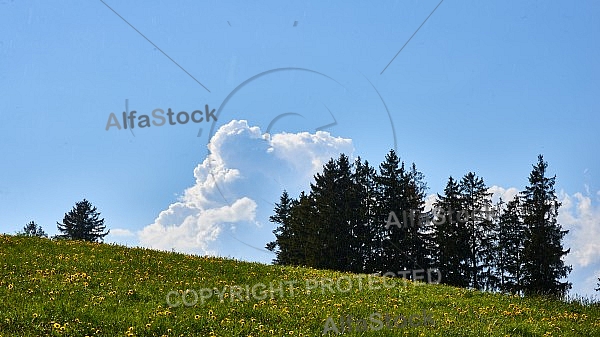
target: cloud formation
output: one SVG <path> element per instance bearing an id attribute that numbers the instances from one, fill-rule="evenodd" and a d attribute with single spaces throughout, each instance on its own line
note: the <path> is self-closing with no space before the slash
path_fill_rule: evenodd
<path id="1" fill-rule="evenodd" d="M 272 202 L 278 199 L 284 188 L 293 196 L 307 185 L 313 177 L 331 157 L 337 157 L 340 153 L 353 154 L 352 140 L 331 136 L 328 132 L 318 131 L 313 134 L 307 132 L 297 133 L 283 133 L 271 135 L 264 133 L 256 126 L 249 126 L 246 120 L 234 121 L 220 127 L 208 144 L 209 154 L 194 170 L 195 184 L 184 191 L 179 200 L 160 213 L 153 223 L 143 228 L 138 234 L 141 245 L 157 249 L 214 255 L 231 254 L 238 258 L 249 258 L 248 254 L 264 249 L 265 243 L 274 239 L 271 226 L 265 226 L 273 209 Z M 267 262 L 274 258 L 270 255 Z"/>

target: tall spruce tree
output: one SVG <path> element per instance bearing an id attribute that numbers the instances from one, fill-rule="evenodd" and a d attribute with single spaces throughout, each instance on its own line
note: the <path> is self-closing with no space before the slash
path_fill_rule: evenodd
<path id="1" fill-rule="evenodd" d="M 523 280 L 523 260 L 524 238 L 524 227 L 520 212 L 520 199 L 517 194 L 514 199 L 505 204 L 501 200 L 498 205 L 500 212 L 498 220 L 498 226 L 496 231 L 494 269 L 495 283 L 495 288 L 503 292 L 507 292 L 515 294 L 522 294 Z"/>
<path id="2" fill-rule="evenodd" d="M 316 174 L 314 178 L 315 182 L 311 184 L 311 190 L 310 194 L 315 203 L 315 214 L 313 218 L 314 224 L 318 227 L 319 237 L 316 238 L 319 244 L 313 248 L 320 253 L 315 268 L 349 271 L 352 265 L 354 256 L 351 249 L 352 237 L 352 213 L 356 203 L 353 199 L 354 186 L 352 180 L 351 163 L 344 153 L 336 160 L 331 159 L 323 168 L 323 172 Z"/>
<path id="3" fill-rule="evenodd" d="M 290 264 L 313 267 L 317 267 L 321 258 L 320 251 L 316 248 L 322 244 L 321 239 L 321 228 L 319 228 L 316 220 L 316 206 L 312 196 L 302 191 L 297 201 L 292 202 L 290 221 L 290 229 L 293 239 L 291 243 L 292 255 L 292 259 Z"/>
<path id="4" fill-rule="evenodd" d="M 314 224 L 315 205 L 311 197 L 302 191 L 298 199 L 291 199 L 285 190 L 280 198 L 280 202 L 275 205 L 275 214 L 270 217 L 270 221 L 278 225 L 273 232 L 277 240 L 267 243 L 266 248 L 276 254 L 276 258 L 273 261 L 274 264 L 316 267 L 319 254 L 313 248 L 320 244 L 317 239 L 319 235 L 319 230 Z"/>
<path id="5" fill-rule="evenodd" d="M 457 216 L 460 214 L 455 211 L 463 209 L 464 203 L 461 196 L 460 186 L 458 182 L 450 176 L 444 191 L 444 195 L 438 194 L 436 202 L 434 203 L 433 218 L 433 232 L 432 236 L 436 251 L 435 256 L 435 263 L 441 271 L 443 277 L 441 282 L 450 285 L 461 287 L 465 287 L 469 286 L 469 261 L 471 254 L 469 249 L 470 239 L 469 234 L 464 223 L 459 222 Z"/>
<path id="6" fill-rule="evenodd" d="M 562 241 L 568 230 L 562 230 L 562 226 L 557 222 L 558 210 L 561 204 L 557 199 L 554 187 L 556 177 L 546 177 L 548 163 L 543 160 L 543 156 L 539 154 L 537 164 L 533 165 L 533 169 L 529 177 L 529 184 L 522 193 L 523 200 L 521 210 L 525 227 L 525 238 L 523 250 L 523 272 L 524 280 L 523 289 L 525 295 L 539 295 L 564 296 L 571 287 L 571 283 L 567 281 L 561 282 L 560 280 L 568 275 L 572 269 L 571 265 L 566 267 L 562 258 L 569 253 L 570 249 L 563 250 Z"/>
<path id="7" fill-rule="evenodd" d="M 431 236 L 424 212 L 425 208 L 425 200 L 427 188 L 423 173 L 417 170 L 416 166 L 413 162 L 404 179 L 406 207 L 409 211 L 407 215 L 407 221 L 405 243 L 409 260 L 408 268 L 412 270 L 430 268 L 432 263 L 431 254 Z"/>
<path id="8" fill-rule="evenodd" d="M 373 223 L 374 191 L 374 169 L 367 162 L 363 163 L 359 157 L 355 162 L 356 170 L 352 170 L 353 166 L 346 155 L 342 154 L 338 159 L 331 159 L 323 168 L 323 172 L 316 174 L 309 195 L 302 192 L 298 200 L 293 200 L 284 192 L 274 210 L 275 214 L 269 220 L 279 225 L 274 231 L 276 240 L 267 244 L 266 248 L 277 253 L 274 263 L 281 264 L 303 265 L 312 267 L 346 271 L 366 272 L 368 260 L 373 260 L 371 247 L 374 241 L 373 234 L 373 227 L 368 225 Z"/>
<path id="9" fill-rule="evenodd" d="M 292 200 L 289 196 L 286 190 L 284 190 L 280 198 L 279 203 L 276 203 L 274 210 L 275 214 L 269 217 L 269 221 L 278 225 L 273 232 L 277 240 L 267 243 L 266 248 L 276 254 L 276 257 L 273 261 L 274 264 L 279 264 L 284 265 L 297 263 L 299 259 L 294 257 L 294 247 L 296 238 L 292 232 L 291 217 Z"/>
<path id="10" fill-rule="evenodd" d="M 416 169 L 416 165 L 412 164 L 411 169 L 406 169 L 404 163 L 397 155 L 394 150 L 390 150 L 382 164 L 380 164 L 379 171 L 375 178 L 377 189 L 377 205 L 375 214 L 380 219 L 380 224 L 377 228 L 376 237 L 383 243 L 378 257 L 380 261 L 376 266 L 376 271 L 390 272 L 397 273 L 406 270 L 424 269 L 428 268 L 430 263 L 427 248 L 426 234 L 420 220 L 424 210 L 426 186 L 423 174 Z"/>
<path id="11" fill-rule="evenodd" d="M 379 167 L 379 172 L 375 178 L 377 186 L 377 198 L 376 217 L 380 220 L 376 227 L 378 240 L 381 240 L 381 247 L 380 260 L 374 271 L 391 272 L 396 272 L 408 269 L 409 261 L 409 256 L 404 245 L 406 236 L 405 223 L 399 223 L 403 220 L 402 215 L 408 212 L 405 196 L 405 190 L 404 186 L 406 174 L 404 164 L 396 154 L 394 150 L 390 150 Z M 394 224 L 390 224 L 390 220 L 391 212 L 397 216 L 394 220 Z"/>
<path id="12" fill-rule="evenodd" d="M 351 261 L 352 264 L 350 270 L 354 272 L 368 273 L 373 271 L 377 260 L 377 254 L 378 248 L 376 234 L 376 226 L 378 225 L 376 217 L 376 200 L 375 169 L 366 161 L 362 162 L 359 156 L 354 163 L 354 169 L 352 177 L 353 185 L 353 192 L 352 199 L 353 209 L 351 222 L 352 232 L 352 241 L 350 249 L 352 250 L 353 257 Z"/>
<path id="13" fill-rule="evenodd" d="M 81 240 L 93 242 L 102 242 L 104 237 L 109 234 L 110 231 L 104 232 L 106 228 L 104 224 L 104 219 L 99 218 L 100 214 L 94 206 L 90 202 L 85 199 L 76 203 L 72 210 L 65 214 L 62 223 L 57 223 L 58 230 L 63 234 L 56 236 L 60 238 L 75 240 Z"/>
<path id="14" fill-rule="evenodd" d="M 492 208 L 491 195 L 482 178 L 478 177 L 472 172 L 468 172 L 461 180 L 459 185 L 462 203 L 462 208 L 454 210 L 457 214 L 456 218 L 460 226 L 464 226 L 468 234 L 468 248 L 469 252 L 468 261 L 468 268 L 469 286 L 476 289 L 485 290 L 489 290 L 492 285 L 493 247 L 493 223 L 488 215 Z"/>

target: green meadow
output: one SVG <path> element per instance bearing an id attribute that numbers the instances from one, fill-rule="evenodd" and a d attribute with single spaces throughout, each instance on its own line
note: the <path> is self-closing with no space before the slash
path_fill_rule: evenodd
<path id="1" fill-rule="evenodd" d="M 0 235 L 0 296 L 3 300 L 0 309 L 0 337 L 11 336 L 308 336 L 338 336 L 328 323 L 334 322 L 338 333 L 346 336 L 600 336 L 600 304 L 584 300 L 566 302 L 545 298 L 524 298 L 509 295 L 485 293 L 441 285 L 397 281 L 391 287 L 389 278 L 361 276 L 306 268 L 274 266 L 233 260 L 77 241 L 54 241 L 42 238 Z M 386 321 L 385 317 L 420 317 L 425 313 L 431 316 L 434 324 L 394 319 Z M 324 280 L 333 281 L 324 285 Z"/>

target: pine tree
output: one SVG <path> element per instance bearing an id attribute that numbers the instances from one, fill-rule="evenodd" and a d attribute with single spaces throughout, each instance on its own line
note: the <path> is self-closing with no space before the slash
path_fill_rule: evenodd
<path id="1" fill-rule="evenodd" d="M 375 178 L 377 186 L 377 197 L 376 218 L 380 219 L 376 227 L 377 232 L 376 235 L 382 244 L 379 263 L 377 263 L 375 271 L 390 272 L 398 272 L 409 268 L 409 257 L 405 244 L 406 231 L 404 227 L 407 225 L 403 220 L 403 214 L 409 214 L 405 200 L 405 190 L 404 186 L 406 174 L 404 164 L 396 154 L 394 150 L 390 150 L 379 167 L 379 172 Z M 395 217 L 393 225 L 390 220 L 393 214 Z"/>
<path id="2" fill-rule="evenodd" d="M 493 224 L 488 215 L 491 208 L 491 195 L 482 178 L 477 177 L 475 173 L 469 171 L 461 180 L 459 185 L 460 189 L 462 204 L 462 208 L 453 211 L 457 212 L 457 220 L 460 226 L 465 226 L 468 234 L 468 248 L 469 252 L 468 263 L 469 265 L 468 270 L 469 286 L 479 290 L 489 289 L 491 284 L 493 249 Z"/>
<path id="3" fill-rule="evenodd" d="M 389 151 L 379 169 L 379 173 L 375 178 L 377 189 L 377 205 L 375 214 L 380 220 L 380 224 L 377 228 L 376 237 L 383 242 L 381 253 L 377 255 L 381 260 L 376 266 L 376 271 L 399 273 L 405 270 L 427 269 L 430 264 L 427 235 L 421 220 L 423 215 L 425 194 L 427 187 L 422 173 L 417 170 L 414 162 L 407 171 L 404 163 L 396 154 L 394 150 Z"/>
<path id="4" fill-rule="evenodd" d="M 450 176 L 444 191 L 444 195 L 437 194 L 437 200 L 434 204 L 433 217 L 433 234 L 432 236 L 436 251 L 435 256 L 435 263 L 438 267 L 443 275 L 442 283 L 459 287 L 467 287 L 469 284 L 469 260 L 470 256 L 469 243 L 469 234 L 464 223 L 460 223 L 456 217 L 460 214 L 455 210 L 462 210 L 464 203 L 461 196 L 459 183 Z"/>
<path id="5" fill-rule="evenodd" d="M 71 211 L 65 214 L 62 224 L 57 222 L 58 230 L 63 234 L 56 237 L 61 238 L 75 240 L 81 240 L 93 242 L 101 241 L 102 243 L 104 237 L 109 234 L 110 230 L 104 233 L 105 228 L 104 219 L 99 219 L 100 214 L 94 206 L 90 202 L 85 199 L 77 203 L 76 204 Z"/>
<path id="6" fill-rule="evenodd" d="M 33 221 L 30 222 L 24 226 L 22 231 L 17 233 L 17 235 L 29 236 L 42 237 L 48 237 L 40 225 L 38 225 Z"/>
<path id="7" fill-rule="evenodd" d="M 279 264 L 283 265 L 290 264 L 294 264 L 291 262 L 298 259 L 293 257 L 294 235 L 291 230 L 291 209 L 293 200 L 289 197 L 288 192 L 284 190 L 280 198 L 280 202 L 275 204 L 275 215 L 269 216 L 269 221 L 279 225 L 272 233 L 276 235 L 276 240 L 267 244 L 266 248 L 276 254 L 276 258 L 273 261 L 274 264 Z"/>
<path id="8" fill-rule="evenodd" d="M 562 226 L 557 223 L 558 209 L 561 204 L 557 199 L 554 187 L 556 177 L 546 177 L 547 163 L 543 160 L 543 156 L 539 154 L 537 163 L 534 167 L 529 177 L 529 186 L 522 192 L 523 200 L 521 210 L 525 227 L 525 237 L 523 253 L 524 264 L 523 269 L 524 283 L 523 287 L 525 295 L 541 295 L 564 296 L 571 287 L 571 282 L 561 282 L 560 279 L 565 277 L 572 271 L 572 266 L 565 266 L 562 258 L 569 253 L 570 249 L 563 250 L 562 241 L 568 230 L 562 230 Z"/>
<path id="9" fill-rule="evenodd" d="M 507 292 L 515 294 L 522 294 L 523 280 L 523 264 L 524 232 L 525 230 L 520 212 L 520 199 L 518 195 L 505 205 L 501 200 L 497 208 L 501 211 L 498 221 L 498 226 L 496 231 L 495 252 L 494 266 L 495 276 L 495 288 L 503 292 Z"/>
<path id="10" fill-rule="evenodd" d="M 406 206 L 408 210 L 405 243 L 410 263 L 408 266 L 411 270 L 430 268 L 432 263 L 431 241 L 432 242 L 429 226 L 424 213 L 425 207 L 425 200 L 427 188 L 424 178 L 424 174 L 417 170 L 416 166 L 413 162 L 404 179 Z"/>
<path id="11" fill-rule="evenodd" d="M 369 165 L 368 161 L 362 162 L 359 156 L 354 163 L 354 169 L 352 177 L 353 185 L 353 190 L 352 201 L 353 207 L 351 224 L 352 228 L 352 237 L 353 241 L 351 247 L 353 254 L 352 264 L 350 270 L 358 273 L 368 273 L 373 272 L 377 259 L 377 254 L 379 247 L 377 244 L 376 231 L 376 226 L 380 225 L 377 220 L 376 215 L 376 201 L 375 169 Z"/>
<path id="12" fill-rule="evenodd" d="M 348 157 L 342 153 L 338 159 L 331 159 L 324 165 L 322 173 L 316 174 L 309 194 L 301 193 L 299 200 L 291 200 L 285 191 L 275 209 L 275 215 L 270 217 L 270 221 L 280 225 L 273 232 L 277 239 L 267 244 L 267 249 L 276 252 L 277 256 L 274 262 L 278 264 L 290 264 L 345 271 L 365 272 L 372 241 L 372 227 L 364 225 L 372 222 L 371 215 L 374 202 L 373 193 L 373 182 L 374 170 L 366 161 L 363 165 L 359 157 L 356 161 L 357 171 L 353 172 Z"/>
<path id="13" fill-rule="evenodd" d="M 344 153 L 336 160 L 331 159 L 323 168 L 323 172 L 315 174 L 314 181 L 311 185 L 310 197 L 315 201 L 315 215 L 313 224 L 317 226 L 319 234 L 317 246 L 311 247 L 320 253 L 315 268 L 345 271 L 349 271 L 354 257 L 351 250 L 352 238 L 352 209 L 356 204 L 353 199 L 354 186 L 352 180 L 352 169 L 348 158 Z"/>
<path id="14" fill-rule="evenodd" d="M 298 200 L 292 202 L 290 217 L 290 230 L 292 237 L 292 243 L 290 247 L 291 264 L 300 266 L 317 267 L 321 258 L 319 249 L 315 249 L 321 245 L 321 231 L 316 220 L 316 207 L 314 199 L 309 195 L 302 191 L 299 196 Z"/>
<path id="15" fill-rule="evenodd" d="M 272 232 L 276 235 L 276 240 L 267 244 L 265 248 L 276 253 L 276 257 L 273 262 L 282 265 L 307 266 L 314 267 L 318 264 L 319 254 L 312 248 L 319 244 L 317 238 L 319 233 L 313 220 L 315 212 L 315 205 L 311 198 L 302 191 L 297 200 L 291 199 L 285 190 L 275 208 L 275 215 L 270 217 L 270 221 L 280 225 Z"/>

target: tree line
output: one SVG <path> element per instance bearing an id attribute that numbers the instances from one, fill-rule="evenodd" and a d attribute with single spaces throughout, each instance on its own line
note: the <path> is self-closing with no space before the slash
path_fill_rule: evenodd
<path id="1" fill-rule="evenodd" d="M 556 177 L 547 177 L 547 163 L 540 154 L 529 176 L 529 184 L 511 200 L 492 203 L 491 193 L 481 177 L 470 171 L 458 180 L 450 176 L 443 192 L 437 195 L 432 209 L 425 209 L 427 185 L 423 173 L 418 171 L 414 162 L 408 167 L 392 149 L 377 169 L 359 157 L 352 162 L 343 153 L 337 159 L 331 158 L 323 167 L 323 171 L 316 174 L 308 192 L 303 191 L 294 199 L 284 190 L 269 220 L 277 226 L 273 231 L 276 239 L 265 246 L 276 254 L 275 264 L 292 265 L 359 273 L 381 273 L 438 268 L 442 275 L 442 283 L 455 286 L 525 295 L 565 296 L 572 283 L 563 280 L 573 269 L 562 260 L 570 250 L 563 249 L 563 238 L 568 232 L 556 221 L 560 205 L 554 187 Z"/>
<path id="2" fill-rule="evenodd" d="M 72 210 L 65 214 L 62 222 L 57 222 L 57 228 L 61 234 L 53 236 L 54 239 L 59 239 L 80 240 L 92 242 L 102 242 L 104 237 L 109 234 L 110 230 L 105 232 L 106 227 L 104 224 L 104 219 L 100 218 L 100 214 L 94 206 L 88 200 L 84 199 L 76 204 Z M 21 231 L 17 232 L 17 235 L 43 237 L 48 237 L 42 227 L 33 221 L 25 225 Z"/>

